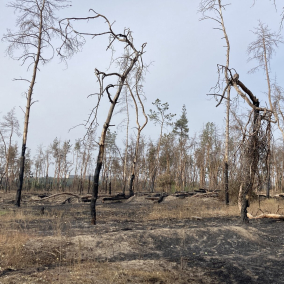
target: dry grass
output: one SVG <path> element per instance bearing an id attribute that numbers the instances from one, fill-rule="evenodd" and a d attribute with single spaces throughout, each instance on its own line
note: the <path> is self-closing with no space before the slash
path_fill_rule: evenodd
<path id="1" fill-rule="evenodd" d="M 180 276 L 176 273 L 171 273 L 163 270 L 153 271 L 147 271 L 139 269 L 126 269 L 122 266 L 113 263 L 87 262 L 88 263 L 77 264 L 61 268 L 47 269 L 41 272 L 32 273 L 29 275 L 23 275 L 19 274 L 10 276 L 9 279 L 3 279 L 1 283 L 58 283 L 62 284 L 73 283 L 83 284 L 103 283 L 107 284 L 114 283 L 120 284 L 127 283 L 176 283 Z"/>
<path id="2" fill-rule="evenodd" d="M 177 219 L 190 219 L 198 217 L 201 218 L 211 217 L 232 216 L 238 216 L 238 209 L 236 205 L 231 206 L 227 206 L 214 199 L 189 198 L 184 200 L 177 200 L 171 204 L 164 203 L 155 205 L 150 213 L 147 218 L 149 220 Z"/>
<path id="3" fill-rule="evenodd" d="M 258 201 L 253 202 L 250 206 L 248 210 L 248 212 L 254 216 L 258 215 L 263 213 L 280 214 L 284 215 L 284 200 L 278 200 L 274 199 L 270 198 L 272 199 L 266 199 Z"/>
<path id="4" fill-rule="evenodd" d="M 0 265 L 1 269 L 4 269 L 13 267 L 22 268 L 22 267 L 24 263 L 24 255 L 25 245 L 27 241 L 32 237 L 27 234 L 27 233 L 15 230 L 1 230 L 0 233 L 0 253 L 1 251 L 0 260 Z"/>
<path id="5" fill-rule="evenodd" d="M 180 277 L 177 270 L 168 271 L 152 264 L 142 264 L 137 262 L 133 267 L 128 264 L 92 261 L 88 260 L 82 261 L 81 255 L 85 252 L 79 242 L 70 253 L 68 231 L 72 227 L 70 221 L 74 216 L 53 212 L 42 215 L 38 212 L 33 212 L 26 209 L 17 210 L 0 210 L 0 275 L 9 269 L 16 270 L 1 276 L 1 283 L 116 283 L 179 283 Z M 237 205 L 226 206 L 217 199 L 207 198 L 194 198 L 178 199 L 174 197 L 167 197 L 163 203 L 141 207 L 135 214 L 120 210 L 106 207 L 100 207 L 102 218 L 108 222 L 130 220 L 136 222 L 146 222 L 152 220 L 193 219 L 197 217 L 203 218 L 212 217 L 223 217 L 240 216 Z M 48 242 L 46 237 L 41 237 L 25 225 L 33 221 L 43 222 L 47 220 L 52 221 L 52 234 L 61 242 Z M 271 199 L 261 201 L 260 207 L 263 212 L 272 213 L 284 214 L 284 201 L 278 201 Z M 256 215 L 261 213 L 258 202 L 253 202 L 249 208 L 249 213 Z M 43 241 L 44 246 L 34 247 L 32 251 L 26 245 L 32 242 L 36 242 L 39 238 Z M 66 231 L 63 235 L 63 225 Z M 144 214 L 147 207 L 148 213 Z"/>
<path id="6" fill-rule="evenodd" d="M 186 219 L 202 218 L 215 217 L 226 217 L 239 216 L 239 210 L 237 205 L 231 205 L 227 206 L 223 203 L 218 200 L 210 198 L 189 198 L 182 200 L 172 200 L 168 203 L 155 204 L 155 205 L 146 218 L 146 220 L 168 220 L 175 219 L 179 220 Z M 248 207 L 248 212 L 255 216 L 262 213 L 271 213 L 284 214 L 284 200 L 267 199 L 260 201 L 255 201 L 251 203 L 249 209 Z"/>

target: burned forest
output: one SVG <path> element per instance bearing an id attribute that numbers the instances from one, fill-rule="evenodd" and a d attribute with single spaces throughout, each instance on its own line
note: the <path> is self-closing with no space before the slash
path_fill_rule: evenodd
<path id="1" fill-rule="evenodd" d="M 280 1 L 250 1 L 240 4 L 224 0 L 174 1 L 107 1 L 99 3 L 59 0 L 12 0 L 1 3 L 1 55 L 2 79 L 0 125 L 0 283 L 284 283 L 284 274 L 281 268 L 284 264 L 284 137 L 283 24 L 284 6 Z"/>

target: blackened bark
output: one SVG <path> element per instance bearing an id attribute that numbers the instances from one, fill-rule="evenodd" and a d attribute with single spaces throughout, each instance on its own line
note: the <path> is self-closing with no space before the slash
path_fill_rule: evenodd
<path id="1" fill-rule="evenodd" d="M 152 193 L 154 192 L 155 182 L 157 170 L 156 167 L 155 167 L 153 171 L 153 173 L 151 179 L 151 184 L 150 189 Z"/>
<path id="2" fill-rule="evenodd" d="M 98 158 L 94 176 L 94 181 L 92 189 L 92 194 L 90 208 L 91 206 L 91 222 L 94 226 L 96 223 L 96 203 L 98 196 L 99 178 L 100 173 L 102 166 L 103 157 L 104 149 L 104 145 L 100 145 L 99 150 Z"/>
<path id="3" fill-rule="evenodd" d="M 225 179 L 225 204 L 228 205 L 229 205 L 229 187 L 228 183 L 229 185 L 228 172 L 228 164 L 229 163 L 225 162 L 224 181 Z"/>
<path id="4" fill-rule="evenodd" d="M 22 149 L 20 161 L 20 165 L 19 182 L 19 186 L 17 190 L 15 204 L 16 206 L 20 207 L 21 198 L 21 194 L 23 185 L 24 174 L 25 156 L 26 145 L 24 143 L 22 146 Z"/>
<path id="5" fill-rule="evenodd" d="M 271 123 L 269 120 L 267 128 L 267 136 L 268 140 L 267 147 L 268 147 L 267 152 L 266 162 L 267 172 L 266 183 L 267 181 L 266 188 L 266 197 L 269 198 L 270 196 L 270 159 L 271 153 L 270 149 L 271 139 Z"/>
<path id="6" fill-rule="evenodd" d="M 88 189 L 87 193 L 89 194 L 90 193 L 91 179 L 91 175 L 89 175 L 88 182 Z"/>
<path id="7" fill-rule="evenodd" d="M 241 217 L 242 223 L 249 223 L 249 221 L 247 215 L 247 209 L 249 206 L 248 197 L 247 197 L 242 200 L 242 204 Z"/>
<path id="8" fill-rule="evenodd" d="M 135 175 L 136 174 L 132 173 L 129 184 L 129 196 L 131 196 L 129 197 L 134 196 L 133 185 L 135 177 Z"/>
<path id="9" fill-rule="evenodd" d="M 252 191 L 253 186 L 256 172 L 257 170 L 259 158 L 259 149 L 258 136 L 260 124 L 259 114 L 259 110 L 255 109 L 254 108 L 253 127 L 253 132 L 251 136 L 248 144 L 246 147 L 244 155 L 245 160 L 244 171 L 245 176 L 244 179 L 243 190 L 241 200 L 241 219 L 244 224 L 249 222 L 247 215 L 247 208 L 249 205 L 249 195 Z M 254 106 L 257 108 L 259 107 L 259 102 L 253 95 L 254 100 L 253 101 Z"/>
<path id="10" fill-rule="evenodd" d="M 108 185 L 108 190 L 110 196 L 112 191 L 111 186 L 111 180 Z"/>

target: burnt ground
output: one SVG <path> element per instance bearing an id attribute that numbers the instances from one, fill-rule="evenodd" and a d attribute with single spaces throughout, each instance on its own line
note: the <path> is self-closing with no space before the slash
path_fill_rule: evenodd
<path id="1" fill-rule="evenodd" d="M 242 225 L 238 216 L 230 211 L 226 214 L 219 214 L 224 209 L 218 200 L 189 199 L 181 200 L 170 197 L 160 204 L 155 204 L 141 197 L 135 197 L 131 200 L 118 203 L 99 203 L 97 207 L 97 226 L 90 225 L 89 203 L 56 204 L 51 201 L 41 202 L 33 201 L 27 197 L 20 211 L 4 200 L 0 206 L 0 224 L 1 232 L 21 232 L 28 235 L 17 257 L 23 259 L 19 264 L 15 260 L 5 264 L 4 258 L 9 257 L 7 252 L 0 260 L 0 283 L 43 283 L 45 278 L 47 283 L 284 283 L 284 221 L 265 219 L 250 220 L 249 225 Z M 74 279 L 67 273 L 77 271 Z M 96 271 L 103 271 L 104 275 L 96 276 Z M 44 215 L 40 210 L 44 206 Z M 89 273 L 81 273 L 86 269 Z M 3 241 L 0 248 L 4 249 Z"/>

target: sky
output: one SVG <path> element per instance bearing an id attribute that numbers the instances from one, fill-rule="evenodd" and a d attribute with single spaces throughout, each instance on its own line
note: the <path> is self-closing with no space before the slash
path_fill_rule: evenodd
<path id="1" fill-rule="evenodd" d="M 147 42 L 143 61 L 150 65 L 144 84 L 146 114 L 153 107 L 152 103 L 158 98 L 163 102 L 169 102 L 169 112 L 177 114 L 176 118 L 180 117 L 183 104 L 186 106 L 190 132 L 190 137 L 199 132 L 207 122 L 214 122 L 220 130 L 224 129 L 225 105 L 217 107 L 214 98 L 206 96 L 217 81 L 217 64 L 225 64 L 225 44 L 222 32 L 214 28 L 219 27 L 212 21 L 200 21 L 201 16 L 198 12 L 199 1 L 187 0 L 106 0 L 102 1 L 92 0 L 77 1 L 73 0 L 72 7 L 58 12 L 58 18 L 88 16 L 90 8 L 107 17 L 111 22 L 115 21 L 113 28 L 115 32 L 122 33 L 125 26 L 133 31 L 134 43 L 137 47 Z M 62 140 L 70 140 L 73 144 L 75 139 L 82 138 L 87 130 L 82 127 L 71 128 L 84 122 L 96 102 L 96 98 L 87 96 L 98 91 L 98 86 L 94 72 L 95 68 L 105 72 L 109 65 L 111 53 L 105 50 L 108 44 L 107 35 L 92 39 L 88 38 L 83 50 L 69 59 L 67 68 L 56 56 L 50 63 L 40 67 L 33 96 L 36 101 L 31 110 L 27 147 L 31 149 L 33 154 L 39 144 L 48 145 L 57 137 Z M 272 1 L 258 0 L 252 8 L 253 0 L 238 0 L 229 5 L 224 13 L 224 19 L 231 46 L 231 67 L 235 68 L 240 75 L 240 79 L 260 98 L 261 104 L 265 105 L 266 80 L 263 71 L 248 75 L 248 70 L 255 66 L 255 62 L 248 63 L 247 46 L 255 38 L 251 30 L 258 25 L 259 20 L 268 25 L 274 32 L 279 30 L 282 5 L 276 11 Z M 27 82 L 12 81 L 16 78 L 30 78 L 31 73 L 27 71 L 27 65 L 21 66 L 19 62 L 8 57 L 5 52 L 8 43 L 0 41 L 0 66 L 1 70 L 0 83 L 0 118 L 14 107 L 23 130 L 23 110 L 26 104 L 24 93 L 28 88 Z M 0 33 L 1 38 L 8 28 L 16 32 L 14 11 L 6 7 L 8 1 L 0 0 Z M 282 84 L 284 77 L 283 65 L 284 57 L 283 46 L 280 46 L 271 62 L 271 76 L 277 75 L 278 82 Z M 80 30 L 90 30 L 97 32 L 105 31 L 106 27 L 102 19 L 79 25 Z M 98 121 L 100 125 L 98 129 L 98 137 L 110 104 L 105 96 L 99 110 Z M 156 141 L 159 132 L 151 121 L 145 128 L 144 134 Z M 131 109 L 131 131 L 135 134 L 135 112 Z M 111 123 L 118 125 L 125 116 L 116 114 Z M 124 138 L 125 132 L 121 127 L 118 131 L 120 140 Z M 59 42 L 54 42 L 55 48 Z M 283 4 L 279 1 L 278 6 Z"/>

